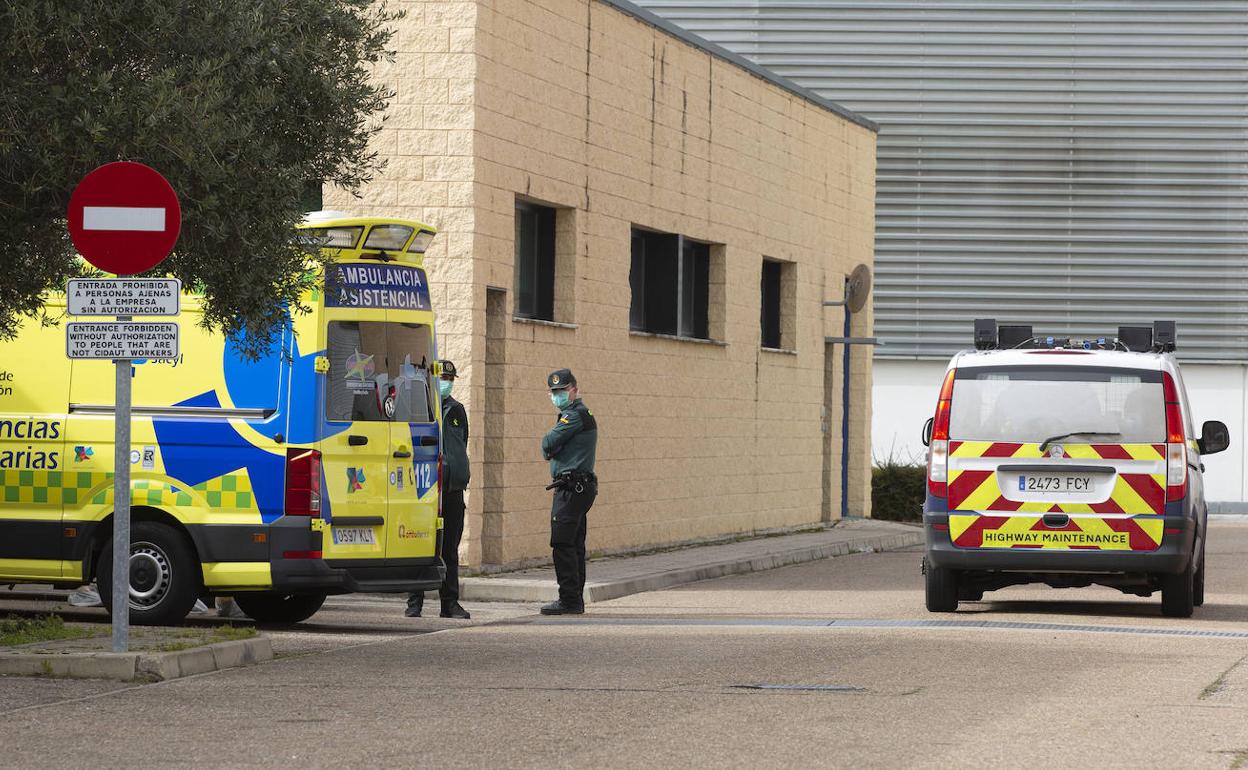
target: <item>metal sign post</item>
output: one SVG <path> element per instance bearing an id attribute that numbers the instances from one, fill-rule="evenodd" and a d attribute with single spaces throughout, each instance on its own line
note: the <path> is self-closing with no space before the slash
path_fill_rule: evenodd
<path id="1" fill-rule="evenodd" d="M 111 605 L 113 609 L 112 646 L 114 652 L 128 651 L 129 625 L 130 501 L 131 399 L 132 359 L 115 359 L 115 435 L 112 592 Z M 116 319 L 122 323 L 130 320 L 129 316 L 120 316 Z"/>
<path id="2" fill-rule="evenodd" d="M 66 350 L 68 358 L 113 360 L 115 365 L 113 542 L 111 606 L 113 652 L 128 651 L 130 606 L 131 400 L 133 359 L 170 359 L 178 356 L 179 339 L 177 323 L 132 323 L 132 317 L 178 315 L 181 285 L 176 279 L 121 279 L 71 280 L 66 292 L 70 315 L 116 316 L 116 323 L 67 323 Z M 169 182 L 155 170 L 135 162 L 115 162 L 100 167 L 83 178 L 70 197 L 67 220 L 70 237 L 84 259 L 101 270 L 123 277 L 151 270 L 167 257 L 177 240 L 181 223 L 181 207 Z"/>

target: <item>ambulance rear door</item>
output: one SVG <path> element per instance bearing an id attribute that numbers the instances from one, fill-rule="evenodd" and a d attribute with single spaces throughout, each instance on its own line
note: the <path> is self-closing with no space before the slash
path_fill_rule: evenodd
<path id="1" fill-rule="evenodd" d="M 435 354 L 432 320 L 427 314 L 392 312 L 391 317 L 406 317 L 414 320 L 392 323 L 391 351 L 400 357 L 402 375 L 395 388 L 396 404 L 394 420 L 391 424 L 391 444 L 395 448 L 390 491 L 390 516 L 393 522 L 387 533 L 389 558 L 428 558 L 437 555 L 439 427 L 439 409 L 432 366 Z"/>
<path id="2" fill-rule="evenodd" d="M 326 377 L 325 408 L 326 429 L 320 443 L 327 504 L 322 504 L 322 515 L 331 525 L 323 534 L 322 549 L 324 558 L 337 560 L 384 559 L 386 555 L 387 514 L 389 501 L 388 477 L 393 451 L 390 445 L 390 420 L 386 413 L 385 395 L 390 373 L 387 367 L 388 326 L 384 311 L 361 311 L 326 307 L 325 348 L 330 366 Z"/>

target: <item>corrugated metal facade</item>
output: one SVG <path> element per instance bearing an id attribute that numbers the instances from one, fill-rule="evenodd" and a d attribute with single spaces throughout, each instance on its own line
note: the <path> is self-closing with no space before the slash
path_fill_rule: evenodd
<path id="1" fill-rule="evenodd" d="M 1240 0 L 1017 2 L 999 0 L 834 2 L 829 0 L 639 0 L 640 4 L 694 32 L 880 123 L 875 319 L 882 357 L 944 357 L 970 341 L 970 319 L 979 315 L 1034 324 L 1037 332 L 1084 335 L 1113 332 L 1118 324 L 1173 317 L 1179 321 L 1181 356 L 1187 360 L 1248 361 L 1248 3 Z"/>

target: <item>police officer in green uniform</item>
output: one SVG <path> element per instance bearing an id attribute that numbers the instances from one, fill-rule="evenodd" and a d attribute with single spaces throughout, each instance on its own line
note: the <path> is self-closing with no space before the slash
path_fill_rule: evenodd
<path id="1" fill-rule="evenodd" d="M 458 551 L 464 527 L 465 509 L 464 491 L 471 477 L 466 445 L 469 437 L 467 414 L 464 406 L 450 394 L 457 375 L 455 366 L 451 360 L 441 360 L 442 373 L 438 384 L 442 411 L 443 483 L 440 491 L 442 502 L 443 534 L 441 554 L 446 570 L 439 592 L 441 607 L 440 618 L 470 619 L 470 614 L 459 603 Z M 405 616 L 418 618 L 423 611 L 424 591 L 410 593 Z"/>
<path id="2" fill-rule="evenodd" d="M 549 461 L 552 483 L 547 489 L 554 489 L 551 516 L 551 544 L 559 591 L 559 601 L 541 607 L 541 613 L 547 615 L 580 614 L 584 612 L 584 587 L 586 576 L 586 540 L 587 514 L 597 496 L 597 479 L 594 473 L 597 433 L 596 421 L 592 413 L 579 398 L 577 381 L 569 369 L 559 369 L 548 375 L 547 382 L 552 402 L 559 412 L 554 428 L 542 438 L 543 457 Z"/>

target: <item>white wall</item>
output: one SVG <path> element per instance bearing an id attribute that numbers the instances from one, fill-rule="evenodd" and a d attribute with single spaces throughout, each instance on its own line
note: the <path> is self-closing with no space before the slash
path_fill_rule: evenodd
<path id="1" fill-rule="evenodd" d="M 1231 433 L 1231 446 L 1226 452 L 1205 458 L 1206 499 L 1212 503 L 1230 503 L 1233 510 L 1248 510 L 1248 490 L 1244 479 L 1245 439 L 1248 435 L 1248 365 L 1185 364 L 1183 372 L 1197 430 L 1203 421 L 1216 419 L 1226 423 Z M 923 423 L 933 413 L 946 363 L 941 361 L 904 361 L 876 359 L 874 366 L 872 440 L 873 457 L 877 463 L 892 456 L 901 461 L 923 462 L 926 453 L 920 438 Z"/>
<path id="2" fill-rule="evenodd" d="M 1220 420 L 1228 425 L 1231 438 L 1230 448 L 1223 453 L 1204 458 L 1205 471 L 1206 499 L 1211 502 L 1243 503 L 1248 501 L 1248 491 L 1245 487 L 1244 474 L 1244 441 L 1248 434 L 1248 416 L 1245 411 L 1245 399 L 1248 395 L 1248 365 L 1211 365 L 1185 364 L 1182 370 L 1197 432 L 1205 420 Z M 1235 510 L 1246 509 L 1242 505 Z"/>
<path id="3" fill-rule="evenodd" d="M 925 462 L 926 450 L 921 441 L 921 433 L 924 422 L 933 415 L 947 363 L 942 361 L 903 361 L 878 359 L 874 360 L 872 396 L 873 403 L 872 434 L 872 452 L 874 461 L 878 464 L 892 457 L 900 462 Z"/>

